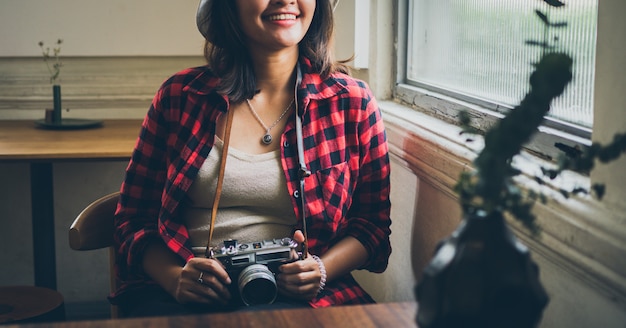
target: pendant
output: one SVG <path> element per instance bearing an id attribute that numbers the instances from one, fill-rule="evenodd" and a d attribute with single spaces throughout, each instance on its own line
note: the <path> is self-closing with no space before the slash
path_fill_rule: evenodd
<path id="1" fill-rule="evenodd" d="M 268 131 L 262 138 L 262 143 L 266 145 L 270 145 L 272 143 L 273 139 L 270 133 Z"/>

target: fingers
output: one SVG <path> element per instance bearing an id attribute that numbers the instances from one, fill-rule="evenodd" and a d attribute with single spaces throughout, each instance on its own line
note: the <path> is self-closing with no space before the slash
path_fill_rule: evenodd
<path id="1" fill-rule="evenodd" d="M 302 243 L 306 240 L 305 239 L 303 232 L 300 230 L 296 230 L 294 233 L 293 237 L 292 239 L 298 243 Z"/>
<path id="2" fill-rule="evenodd" d="M 226 304 L 230 300 L 231 296 L 227 286 L 231 283 L 230 278 L 220 263 L 216 260 L 200 258 L 193 258 L 184 267 L 180 277 L 177 292 L 177 300 L 181 303 L 217 303 Z"/>
<path id="3" fill-rule="evenodd" d="M 210 287 L 205 285 L 200 284 L 196 282 L 196 285 L 190 288 L 182 289 L 179 294 L 179 302 L 183 304 L 191 303 L 210 304 L 227 304 L 228 300 L 220 295 L 216 292 Z"/>
<path id="4" fill-rule="evenodd" d="M 199 258 L 194 258 L 187 263 L 191 265 L 199 272 L 210 273 L 213 278 L 217 279 L 221 283 L 227 285 L 231 283 L 231 280 L 221 263 L 218 261 L 213 259 Z"/>
<path id="5" fill-rule="evenodd" d="M 277 283 L 278 291 L 281 294 L 291 298 L 309 301 L 313 299 L 317 296 L 319 289 L 319 282 L 315 282 L 315 280 L 307 279 L 308 283 L 303 280 L 295 283 L 291 282 L 281 281 Z"/>
<path id="6" fill-rule="evenodd" d="M 321 274 L 316 261 L 309 256 L 307 259 L 282 265 L 280 268 L 280 273 L 277 277 L 277 284 L 280 293 L 293 298 L 308 300 L 313 299 L 317 294 L 320 288 Z"/>
<path id="7" fill-rule="evenodd" d="M 230 295 L 227 289 L 215 288 L 205 283 L 196 283 L 197 285 L 193 288 L 189 290 L 191 292 L 189 297 L 195 299 L 199 303 L 205 303 L 212 304 L 216 303 L 223 304 L 227 304 L 230 299 Z"/>
<path id="8" fill-rule="evenodd" d="M 306 240 L 301 230 L 296 230 L 294 233 L 292 240 L 299 244 L 303 244 Z M 296 260 L 301 259 L 301 253 L 295 250 L 297 249 L 292 249 L 291 256 L 291 260 Z"/>

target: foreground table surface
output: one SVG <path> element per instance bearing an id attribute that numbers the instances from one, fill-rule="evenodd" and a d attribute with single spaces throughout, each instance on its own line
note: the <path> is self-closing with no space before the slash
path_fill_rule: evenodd
<path id="1" fill-rule="evenodd" d="M 399 303 L 385 303 L 366 305 L 345 306 L 317 309 L 298 309 L 267 311 L 227 313 L 192 316 L 160 317 L 129 319 L 65 322 L 45 325 L 52 328 L 69 327 L 194 327 L 312 327 L 356 327 L 360 328 L 377 327 L 416 327 L 415 316 L 418 305 L 414 302 L 403 302 Z M 44 325 L 15 325 L 5 327 L 43 327 Z"/>

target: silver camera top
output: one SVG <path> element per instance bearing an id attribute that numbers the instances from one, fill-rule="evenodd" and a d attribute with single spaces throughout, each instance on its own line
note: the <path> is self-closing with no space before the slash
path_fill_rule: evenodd
<path id="1" fill-rule="evenodd" d="M 253 252 L 257 252 L 261 250 L 279 248 L 284 247 L 293 248 L 297 247 L 297 243 L 289 237 L 284 237 L 286 238 L 265 240 L 257 242 L 245 243 L 241 244 L 235 239 L 231 239 L 223 241 L 216 249 L 215 252 L 216 255 L 222 254 L 225 255 L 234 255 L 240 253 Z"/>
<path id="2" fill-rule="evenodd" d="M 297 242 L 287 237 L 286 238 L 265 240 L 257 242 L 245 243 L 240 244 L 237 240 L 226 240 L 217 247 L 214 252 L 215 258 L 220 260 L 227 268 L 232 268 L 241 267 L 256 263 L 261 264 L 266 264 L 286 261 L 291 259 L 291 251 L 298 246 Z"/>

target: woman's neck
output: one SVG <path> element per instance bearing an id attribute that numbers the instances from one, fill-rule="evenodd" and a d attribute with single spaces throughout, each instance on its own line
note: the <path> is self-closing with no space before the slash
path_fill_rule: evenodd
<path id="1" fill-rule="evenodd" d="M 257 79 L 257 88 L 262 92 L 269 92 L 273 93 L 287 90 L 292 92 L 294 86 L 293 83 L 294 71 L 298 58 L 298 50 L 297 47 L 293 49 L 287 49 L 280 52 L 269 54 L 253 56 L 256 77 Z"/>
<path id="2" fill-rule="evenodd" d="M 258 91 L 260 92 L 251 99 L 233 104 L 234 116 L 230 138 L 230 145 L 249 154 L 259 154 L 279 149 L 281 144 L 281 135 L 284 130 L 293 109 L 295 80 L 295 68 L 298 57 L 297 47 L 295 52 L 282 51 L 268 56 L 262 56 L 260 51 L 252 51 Z M 264 143 L 260 142 L 268 133 L 274 142 Z M 225 119 L 218 123 L 218 131 L 223 131 Z"/>

